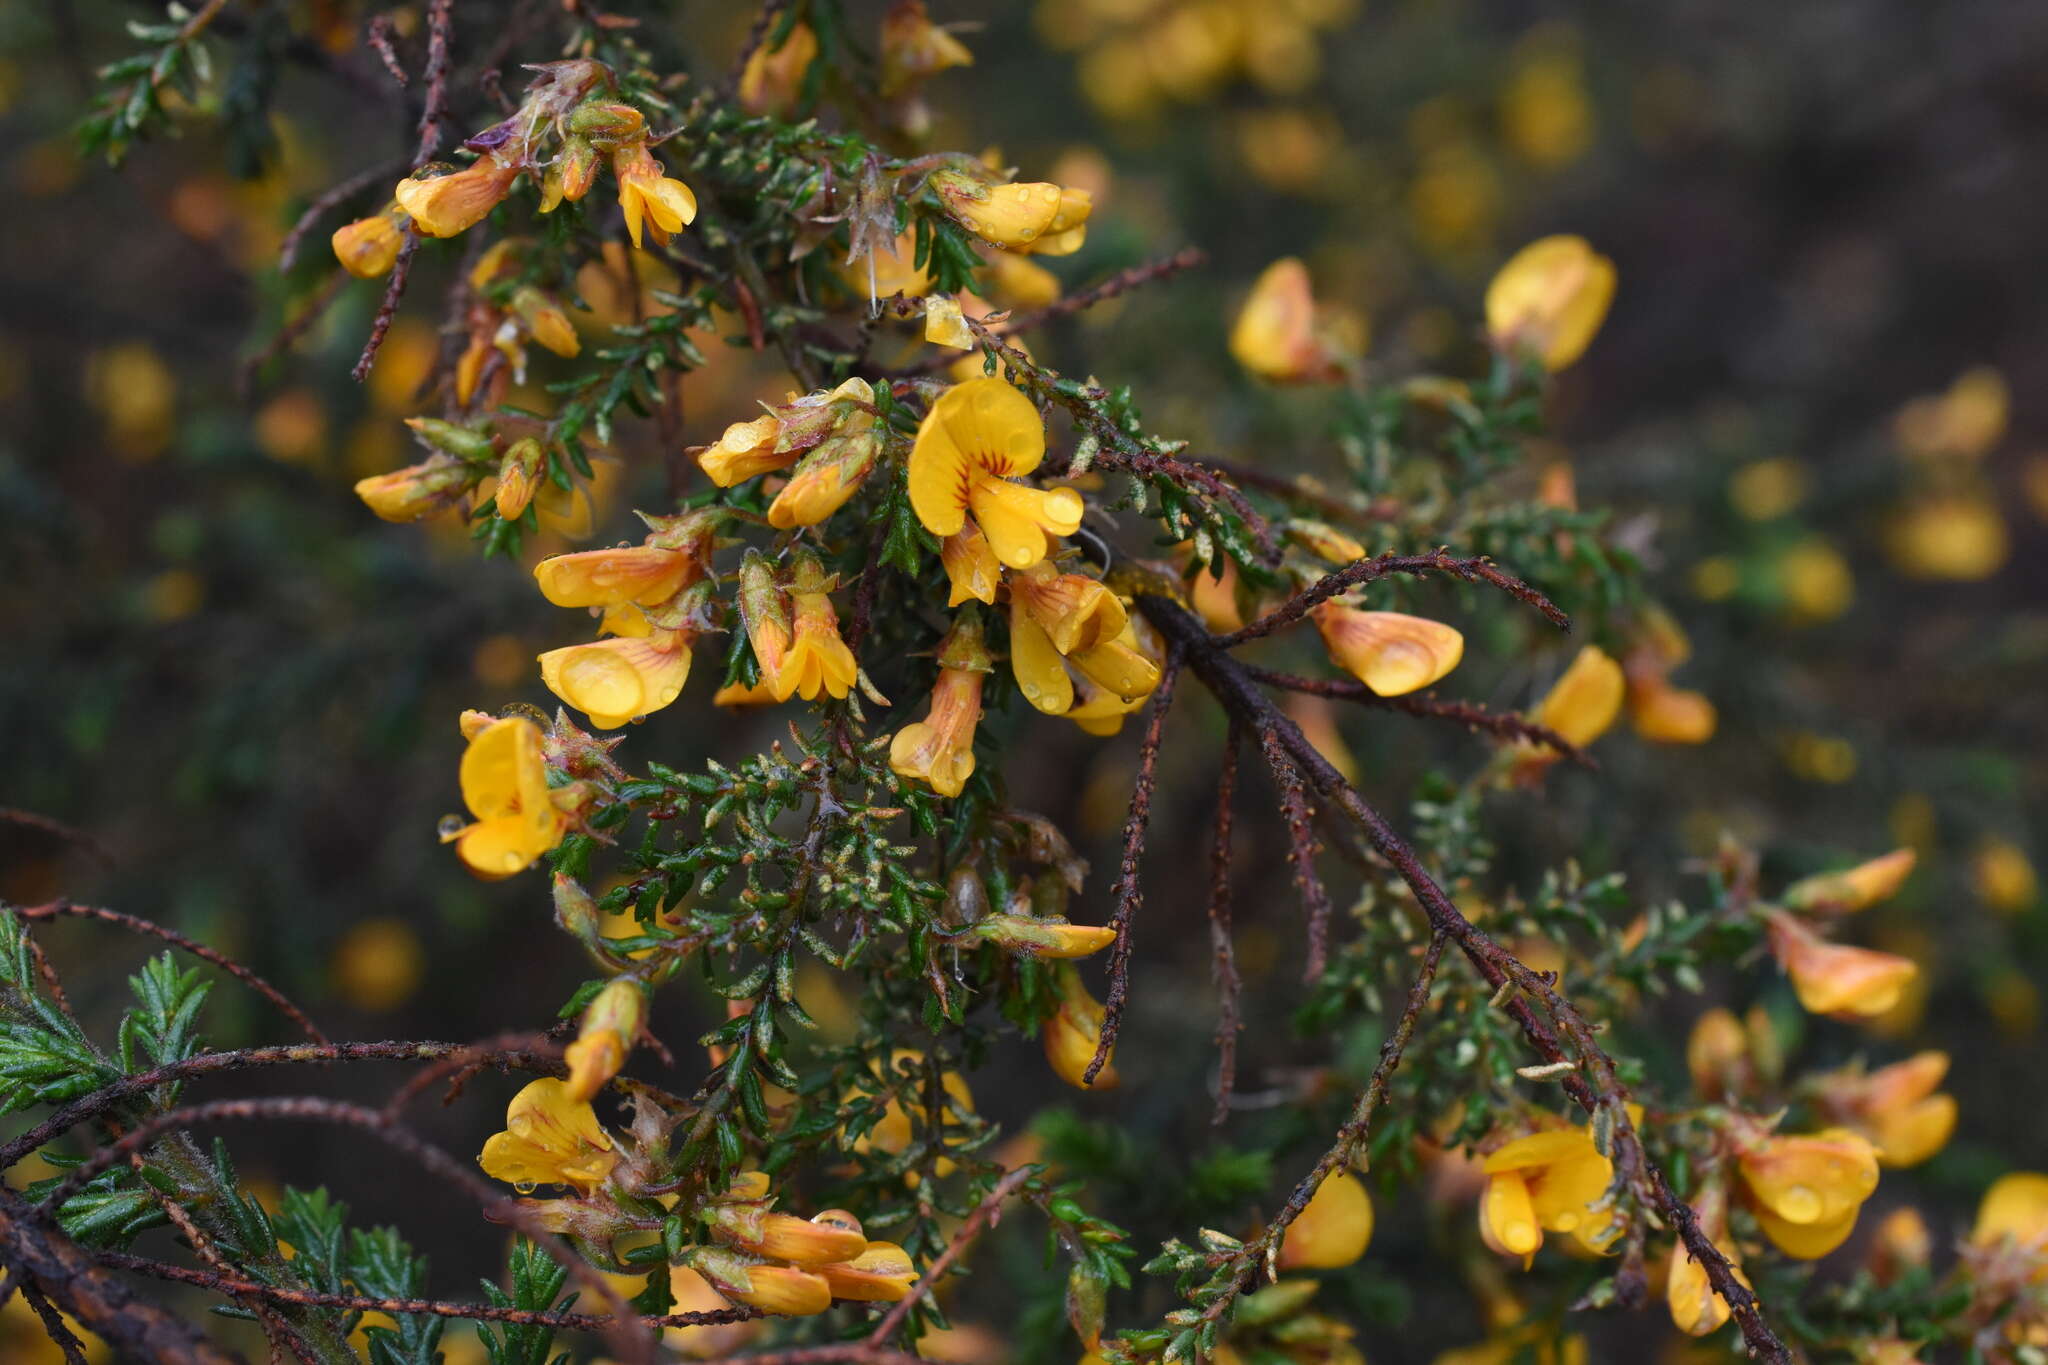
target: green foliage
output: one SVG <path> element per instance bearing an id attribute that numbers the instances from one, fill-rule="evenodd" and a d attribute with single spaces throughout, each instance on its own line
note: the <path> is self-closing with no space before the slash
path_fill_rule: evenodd
<path id="1" fill-rule="evenodd" d="M 493 1282 L 484 1280 L 481 1285 L 485 1300 L 494 1306 L 534 1312 L 565 1311 L 573 1305 L 575 1296 L 561 1297 L 568 1271 L 525 1239 L 514 1239 L 508 1258 L 510 1292 Z M 492 1365 L 550 1365 L 568 1359 L 567 1353 L 555 1354 L 553 1330 L 546 1326 L 511 1324 L 482 1324 L 477 1331 Z"/>

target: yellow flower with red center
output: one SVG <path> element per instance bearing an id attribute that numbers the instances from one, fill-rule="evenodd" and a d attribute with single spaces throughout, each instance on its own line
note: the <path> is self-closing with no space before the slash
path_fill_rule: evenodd
<path id="1" fill-rule="evenodd" d="M 401 214 L 388 210 L 344 225 L 332 234 L 331 245 L 338 262 L 352 275 L 365 279 L 382 277 L 391 270 L 404 243 L 406 226 Z"/>
<path id="2" fill-rule="evenodd" d="M 499 153 L 488 154 L 466 169 L 443 175 L 422 178 L 417 174 L 399 182 L 393 193 L 397 205 L 410 216 L 417 230 L 430 237 L 454 237 L 483 219 L 505 198 L 520 173 L 519 154 L 523 154 L 523 145 L 518 153 L 501 160 Z"/>
<path id="3" fill-rule="evenodd" d="M 881 30 L 881 71 L 879 91 L 886 98 L 893 98 L 944 70 L 973 65 L 973 54 L 955 36 L 930 20 L 923 0 L 896 0 L 884 17 Z"/>
<path id="4" fill-rule="evenodd" d="M 543 683 L 564 702 L 586 713 L 592 724 L 601 729 L 618 728 L 672 704 L 680 694 L 690 674 L 693 630 L 652 628 L 644 637 L 612 638 L 550 650 L 538 656 Z"/>
<path id="5" fill-rule="evenodd" d="M 904 726 L 891 740 L 889 766 L 898 775 L 923 781 L 940 795 L 957 798 L 976 766 L 973 741 L 981 710 L 981 695 L 985 675 L 992 669 L 977 617 L 968 612 L 959 616 L 939 650 L 940 675 L 934 686 L 926 719 Z"/>
<path id="6" fill-rule="evenodd" d="M 564 1050 L 564 1060 L 570 1068 L 567 1091 L 571 1099 L 587 1102 L 618 1072 L 644 1026 L 647 1009 L 647 992 L 638 981 L 617 978 L 602 988 L 585 1010 L 580 1021 L 578 1039 Z"/>
<path id="7" fill-rule="evenodd" d="M 1305 1207 L 1285 1231 L 1277 1262 L 1280 1270 L 1341 1268 L 1355 1263 L 1368 1248 L 1374 1227 L 1374 1210 L 1365 1185 L 1348 1170 L 1337 1170 L 1326 1176 Z"/>
<path id="8" fill-rule="evenodd" d="M 750 113 L 784 117 L 795 110 L 808 70 L 819 53 L 819 41 L 808 23 L 798 22 L 789 29 L 777 48 L 764 41 L 754 49 L 743 69 L 737 92 L 740 103 Z"/>
<path id="9" fill-rule="evenodd" d="M 574 1098 L 568 1086 L 560 1080 L 546 1077 L 526 1085 L 512 1100 L 507 1110 L 506 1129 L 487 1140 L 478 1162 L 490 1176 L 518 1185 L 566 1184 L 587 1196 L 603 1183 L 620 1159 L 588 1103 Z"/>
<path id="10" fill-rule="evenodd" d="M 1746 1199 L 1768 1239 L 1787 1255 L 1801 1259 L 1817 1259 L 1838 1247 L 1852 1231 L 1861 1206 L 1875 1190 L 1879 1175 L 1877 1148 L 1861 1135 L 1844 1129 L 1831 1129 L 1809 1136 L 1765 1136 L 1745 1143 L 1737 1152 L 1737 1166 Z"/>
<path id="11" fill-rule="evenodd" d="M 971 515 L 1000 561 L 1014 570 L 1030 567 L 1046 557 L 1052 538 L 1070 535 L 1079 527 L 1084 506 L 1080 494 L 1069 488 L 1038 489 L 1013 481 L 1035 470 L 1046 452 L 1043 422 L 1028 398 L 1000 378 L 982 378 L 956 385 L 940 397 L 923 419 L 909 461 L 909 493 L 914 511 L 926 529 L 942 539 L 960 532 Z"/>
<path id="12" fill-rule="evenodd" d="M 1070 254 L 1083 244 L 1085 225 L 1093 208 L 1090 191 L 1041 182 L 988 183 L 974 174 L 949 168 L 933 173 L 930 184 L 954 220 L 994 246 L 1037 254 Z"/>
<path id="13" fill-rule="evenodd" d="M 1581 1250 L 1600 1253 L 1621 1233 L 1613 1210 L 1605 1205 L 1613 1178 L 1613 1162 L 1597 1150 L 1590 1135 L 1580 1128 L 1554 1128 L 1531 1133 L 1510 1141 L 1482 1159 L 1486 1179 L 1479 1206 L 1480 1231 L 1487 1246 L 1501 1254 L 1518 1256 L 1526 1266 L 1543 1243 L 1545 1231 L 1567 1234 Z"/>
<path id="14" fill-rule="evenodd" d="M 1355 314 L 1324 311 L 1314 301 L 1308 269 L 1297 257 L 1278 259 L 1261 273 L 1234 322 L 1228 343 L 1232 356 L 1251 374 L 1276 383 L 1331 382 L 1342 378 L 1364 350 L 1366 339 L 1362 321 Z"/>
<path id="15" fill-rule="evenodd" d="M 1787 889 L 1778 900 L 1786 907 L 1804 912 L 1854 912 L 1886 900 L 1898 892 L 1915 867 L 1917 856 L 1912 848 L 1900 848 L 1844 871 L 1820 874 L 1802 879 Z"/>
<path id="16" fill-rule="evenodd" d="M 1552 373 L 1568 367 L 1581 356 L 1601 326 L 1613 298 L 1617 279 L 1611 260 L 1598 254 L 1581 236 L 1561 235 L 1542 238 L 1518 251 L 1501 269 L 1488 286 L 1485 303 L 1488 330 L 1496 347 L 1511 354 L 1530 354 Z"/>
<path id="17" fill-rule="evenodd" d="M 1947 1053 L 1929 1049 L 1903 1061 L 1866 1073 L 1858 1065 L 1814 1078 L 1818 1103 L 1831 1119 L 1868 1137 L 1877 1147 L 1880 1164 L 1898 1169 L 1924 1162 L 1945 1146 L 1955 1127 L 1958 1109 L 1953 1095 L 1936 1092 L 1951 1063 Z"/>
<path id="18" fill-rule="evenodd" d="M 1356 609 L 1333 600 L 1321 603 L 1312 611 L 1315 623 L 1331 659 L 1381 697 L 1402 696 L 1433 684 L 1455 669 L 1462 658 L 1464 642 L 1461 632 L 1442 623 L 1402 613 Z"/>
<path id="19" fill-rule="evenodd" d="M 613 154 L 613 171 L 618 184 L 618 196 L 628 232 L 636 249 L 642 245 L 644 222 L 647 234 L 658 244 L 664 244 L 697 216 L 696 196 L 680 181 L 666 176 L 662 166 L 643 141 L 620 146 Z"/>
<path id="20" fill-rule="evenodd" d="M 568 821 L 552 800 L 540 731 L 530 720 L 514 716 L 484 723 L 471 737 L 460 764 L 459 776 L 464 802 L 477 820 L 452 835 L 463 863 L 480 876 L 496 879 L 515 875 L 562 842 Z"/>
<path id="21" fill-rule="evenodd" d="M 1789 915 L 1779 913 L 1768 916 L 1767 925 L 1772 952 L 1789 976 L 1802 1006 L 1813 1013 L 1849 1019 L 1878 1017 L 1894 1008 L 1919 969 L 1911 959 L 1879 951 L 1829 942 Z"/>
<path id="22" fill-rule="evenodd" d="M 1091 1084 L 1083 1078 L 1099 1047 L 1105 1010 L 1084 985 L 1076 969 L 1063 963 L 1056 974 L 1057 1008 L 1042 1021 L 1041 1032 L 1045 1054 L 1056 1075 L 1075 1088 L 1114 1089 L 1121 1081 L 1114 1064 L 1114 1049 Z"/>

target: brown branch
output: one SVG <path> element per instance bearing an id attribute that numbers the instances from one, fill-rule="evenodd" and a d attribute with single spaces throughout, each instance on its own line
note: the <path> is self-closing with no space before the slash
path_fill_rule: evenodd
<path id="1" fill-rule="evenodd" d="M 1293 870 L 1293 880 L 1308 918 L 1308 950 L 1304 984 L 1312 984 L 1321 978 L 1326 964 L 1328 926 L 1331 910 L 1329 895 L 1314 865 L 1318 847 L 1313 826 L 1313 816 L 1301 776 L 1274 731 L 1267 730 L 1259 734 L 1261 749 L 1282 797 L 1282 810 L 1289 836 L 1289 855 Z"/>
<path id="2" fill-rule="evenodd" d="M 0 807 L 0 821 L 38 830 L 55 838 L 82 848 L 96 860 L 107 866 L 114 865 L 115 859 L 93 836 L 69 824 L 39 813 L 11 807 Z"/>
<path id="3" fill-rule="evenodd" d="M 294 266 L 304 238 L 323 216 L 367 187 L 404 169 L 405 163 L 393 159 L 365 169 L 331 187 L 312 200 L 285 236 L 280 247 L 278 268 L 281 273 L 290 271 Z"/>
<path id="4" fill-rule="evenodd" d="M 22 1285 L 22 1298 L 40 1321 L 47 1337 L 60 1351 L 67 1365 L 90 1365 L 83 1343 L 70 1329 L 63 1317 L 32 1282 Z"/>
<path id="5" fill-rule="evenodd" d="M 397 314 L 409 277 L 413 260 L 421 241 L 417 228 L 409 225 L 391 272 L 384 297 L 375 316 L 363 350 L 351 372 L 353 379 L 360 384 L 367 379 L 379 350 Z"/>
<path id="6" fill-rule="evenodd" d="M 1554 730 L 1513 713 L 1494 712 L 1477 703 L 1453 701 L 1418 695 L 1381 697 L 1361 682 L 1351 679 L 1314 679 L 1244 663 L 1239 666 L 1257 682 L 1299 693 L 1354 702 L 1425 718 L 1445 720 L 1510 741 L 1522 741 L 1551 748 L 1569 761 L 1597 772 L 1599 761 Z"/>
<path id="7" fill-rule="evenodd" d="M 459 1319 L 592 1332 L 602 1331 L 615 1324 L 611 1317 L 578 1313 L 521 1309 L 484 1304 L 413 1298 L 389 1298 L 288 1288 L 187 1268 L 124 1253 L 102 1252 L 95 1258 L 106 1267 L 192 1285 L 217 1293 L 263 1299 L 273 1303 L 351 1311 L 375 1311 L 393 1314 L 420 1314 Z M 725 1309 L 657 1315 L 633 1315 L 632 1320 L 650 1328 L 718 1325 L 753 1320 L 762 1315 L 746 1306 Z"/>
<path id="8" fill-rule="evenodd" d="M 1252 488 L 1315 510 L 1330 518 L 1374 522 L 1396 520 L 1403 509 L 1400 503 L 1382 498 L 1367 505 L 1333 496 L 1305 486 L 1301 480 L 1274 473 L 1244 462 L 1205 455 L 1195 462 L 1226 477 L 1243 487 Z"/>
<path id="9" fill-rule="evenodd" d="M 367 25 L 366 42 L 378 56 L 386 70 L 400 87 L 409 86 L 409 78 L 398 58 L 393 44 L 394 20 L 390 13 L 375 15 Z"/>
<path id="10" fill-rule="evenodd" d="M 415 169 L 427 163 L 439 149 L 442 123 L 448 111 L 448 75 L 450 63 L 450 34 L 452 26 L 452 0 L 430 0 L 427 16 L 429 38 L 425 78 L 427 87 L 419 124 L 419 138 L 412 164 Z"/>
<path id="11" fill-rule="evenodd" d="M 104 908 L 78 904 L 67 899 L 60 899 L 39 906 L 14 908 L 13 912 L 25 920 L 41 922 L 65 916 L 95 919 L 163 940 L 226 971 L 268 1001 L 317 1043 L 326 1044 L 328 1040 L 307 1015 L 265 979 L 227 956 L 176 931 L 137 916 Z"/>
<path id="12" fill-rule="evenodd" d="M 159 1365 L 240 1365 L 241 1358 L 213 1344 L 187 1322 L 142 1299 L 63 1234 L 56 1224 L 13 1191 L 0 1186 L 0 1262 L 13 1270 L 13 1279 L 25 1291 L 34 1289 L 111 1346 L 117 1357 L 149 1361 Z"/>
<path id="13" fill-rule="evenodd" d="M 1152 698 L 1138 757 L 1138 770 L 1123 836 L 1123 847 L 1113 924 L 1117 934 L 1110 958 L 1110 979 L 1096 1051 L 1083 1073 L 1082 1085 L 1090 1086 L 1107 1063 L 1115 1044 L 1128 994 L 1133 919 L 1143 899 L 1139 871 L 1155 788 L 1166 714 L 1182 667 L 1178 649 L 1169 650 Z"/>
<path id="14" fill-rule="evenodd" d="M 1036 1167 L 1027 1165 L 1009 1172 L 998 1181 L 981 1203 L 953 1235 L 944 1251 L 930 1264 L 906 1297 L 894 1304 L 865 1340 L 867 1347 L 878 1347 L 896 1332 L 918 1301 L 931 1293 L 938 1281 L 983 1229 L 999 1221 L 1001 1205 L 1035 1172 Z"/>
<path id="15" fill-rule="evenodd" d="M 124 1101 L 167 1084 L 212 1073 L 290 1065 L 371 1060 L 428 1060 L 453 1057 L 469 1060 L 481 1057 L 500 1066 L 559 1076 L 566 1070 L 553 1052 L 494 1047 L 492 1043 L 477 1044 L 428 1041 L 391 1041 L 306 1044 L 206 1053 L 128 1076 L 70 1102 L 37 1126 L 0 1148 L 0 1170 L 5 1170 L 65 1132 L 115 1109 Z"/>
<path id="16" fill-rule="evenodd" d="M 474 1045 L 450 1050 L 421 1069 L 395 1091 L 382 1109 L 387 1118 L 396 1120 L 413 1099 L 446 1077 L 452 1077 L 443 1104 L 452 1104 L 459 1096 L 467 1081 L 487 1066 L 506 1066 L 505 1058 L 516 1056 L 526 1060 L 510 1064 L 546 1074 L 559 1075 L 566 1073 L 559 1047 L 549 1043 L 545 1035 L 512 1033 Z"/>
<path id="17" fill-rule="evenodd" d="M 1569 630 L 1569 618 L 1544 595 L 1512 575 L 1505 573 L 1484 557 L 1457 558 L 1442 549 L 1425 555 L 1383 555 L 1357 560 L 1324 576 L 1279 606 L 1238 631 L 1214 638 L 1216 647 L 1229 648 L 1271 634 L 1301 619 L 1317 605 L 1346 591 L 1394 573 L 1414 574 L 1443 573 L 1468 582 L 1485 582 L 1537 610 L 1561 629 Z"/>
<path id="18" fill-rule="evenodd" d="M 1212 830 L 1210 895 L 1208 907 L 1213 958 L 1211 971 L 1219 993 L 1219 1015 L 1215 1038 L 1218 1054 L 1218 1079 L 1213 1123 L 1220 1125 L 1227 1118 L 1235 1080 L 1237 1043 L 1242 1024 L 1239 1010 L 1241 983 L 1234 955 L 1230 872 L 1232 859 L 1233 809 L 1242 727 L 1233 721 L 1227 738 L 1217 781 L 1217 807 Z"/>
<path id="19" fill-rule="evenodd" d="M 71 1169 L 37 1209 L 50 1215 L 95 1176 L 168 1133 L 201 1124 L 226 1120 L 261 1119 L 309 1121 L 355 1128 L 375 1136 L 447 1184 L 454 1185 L 478 1201 L 487 1219 L 508 1223 L 547 1252 L 611 1310 L 607 1334 L 614 1349 L 637 1364 L 652 1365 L 652 1342 L 646 1333 L 628 1330 L 638 1319 L 610 1281 L 564 1243 L 523 1201 L 505 1196 L 467 1166 L 375 1109 L 313 1096 L 227 1100 L 176 1108 L 148 1118 Z"/>
<path id="20" fill-rule="evenodd" d="M 1171 645 L 1183 651 L 1189 666 L 1231 717 L 1263 736 L 1273 732 L 1311 786 L 1358 827 L 1373 848 L 1406 883 L 1436 932 L 1456 944 L 1489 986 L 1508 987 L 1504 1007 L 1545 1062 L 1572 1064 L 1560 1084 L 1584 1110 L 1610 1125 L 1617 1184 L 1678 1228 L 1684 1245 L 1704 1269 L 1713 1288 L 1728 1303 L 1752 1355 L 1787 1364 L 1793 1358 L 1763 1318 L 1755 1295 L 1737 1279 L 1727 1258 L 1698 1227 L 1648 1158 L 1626 1108 L 1628 1091 L 1585 1017 L 1557 991 L 1551 978 L 1534 972 L 1471 922 L 1457 908 L 1404 839 L 1313 747 L 1295 724 L 1260 691 L 1254 679 L 1223 648 L 1228 637 L 1213 637 L 1195 616 L 1168 598 L 1145 594 L 1137 599 L 1139 608 Z M 1616 1279 L 1624 1302 L 1643 1289 L 1639 1268 Z"/>

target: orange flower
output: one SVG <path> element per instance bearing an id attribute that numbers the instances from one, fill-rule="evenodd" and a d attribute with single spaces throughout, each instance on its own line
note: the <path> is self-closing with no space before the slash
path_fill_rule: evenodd
<path id="1" fill-rule="evenodd" d="M 1881 1016 L 1896 1006 L 1905 987 L 1917 974 L 1917 965 L 1912 960 L 1889 953 L 1829 942 L 1789 915 L 1778 913 L 1768 916 L 1767 925 L 1772 951 L 1790 977 L 1802 1006 L 1813 1013 L 1851 1019 Z"/>
<path id="2" fill-rule="evenodd" d="M 350 274 L 362 278 L 380 278 L 391 270 L 404 243 L 404 223 L 390 209 L 344 225 L 332 234 L 331 243 L 336 259 Z"/>
<path id="3" fill-rule="evenodd" d="M 475 471 L 464 462 L 446 454 L 437 452 L 418 464 L 360 480 L 354 486 L 355 493 L 376 516 L 387 521 L 401 523 L 416 521 L 451 508 L 476 481 Z"/>
<path id="4" fill-rule="evenodd" d="M 930 20 L 923 0 L 898 0 L 884 16 L 881 31 L 882 67 L 879 88 L 884 98 L 893 98 L 945 69 L 973 65 L 973 55 L 956 37 Z"/>
<path id="5" fill-rule="evenodd" d="M 769 678 L 770 689 L 778 702 L 797 694 L 809 701 L 825 693 L 836 699 L 847 696 L 856 679 L 858 669 L 852 653 L 839 634 L 836 614 L 827 595 L 832 583 L 815 554 L 803 549 L 796 557 L 788 594 L 794 609 L 790 648 Z"/>
<path id="6" fill-rule="evenodd" d="M 1403 695 L 1434 684 L 1457 667 L 1465 644 L 1460 632 L 1439 622 L 1395 612 L 1358 610 L 1333 600 L 1319 604 L 1313 611 L 1315 623 L 1333 662 L 1355 676 L 1377 695 L 1388 697 Z"/>
<path id="7" fill-rule="evenodd" d="M 1803 879 L 1789 887 L 1779 899 L 1786 908 L 1807 912 L 1853 912 L 1880 903 L 1896 894 L 1915 867 L 1917 856 L 1912 848 L 1900 848 L 1844 871 L 1820 874 Z"/>
<path id="8" fill-rule="evenodd" d="M 1057 1075 L 1075 1088 L 1114 1089 L 1120 1082 L 1111 1053 L 1090 1087 L 1083 1078 L 1099 1046 L 1104 1013 L 1102 1005 L 1092 997 L 1072 966 L 1062 964 L 1055 981 L 1060 1004 L 1040 1025 L 1045 1055 Z"/>
<path id="9" fill-rule="evenodd" d="M 1946 1145 L 1957 1120 L 1957 1105 L 1953 1096 L 1936 1092 L 1951 1063 L 1947 1053 L 1930 1050 L 1866 1074 L 1859 1065 L 1815 1078 L 1819 1103 L 1830 1118 L 1868 1137 L 1877 1146 L 1880 1163 L 1889 1167 L 1910 1167 L 1928 1159 Z"/>
<path id="10" fill-rule="evenodd" d="M 909 461 L 909 490 L 913 509 L 926 529 L 943 538 L 960 532 L 971 514 L 1001 562 L 1016 570 L 1032 566 L 1047 556 L 1051 537 L 1070 535 L 1078 528 L 1083 510 L 1081 495 L 1069 488 L 1038 489 L 1013 481 L 1037 468 L 1045 451 L 1043 422 L 1027 397 L 1001 379 L 982 378 L 957 385 L 939 397 L 922 421 Z"/>
<path id="11" fill-rule="evenodd" d="M 991 668 L 977 617 L 963 613 L 942 643 L 939 654 L 941 668 L 926 719 L 905 726 L 891 739 L 890 768 L 900 776 L 919 779 L 943 796 L 957 797 L 976 767 L 972 743 L 981 711 L 981 694 L 985 675 Z"/>
<path id="12" fill-rule="evenodd" d="M 1339 1169 L 1328 1175 L 1284 1234 L 1277 1262 L 1280 1270 L 1341 1268 L 1355 1263 L 1367 1250 L 1374 1227 L 1374 1209 L 1363 1183 L 1348 1171 Z"/>
<path id="13" fill-rule="evenodd" d="M 1485 1157 L 1482 1166 L 1487 1178 L 1479 1207 L 1482 1238 L 1494 1251 L 1523 1258 L 1525 1266 L 1542 1244 L 1545 1230 L 1568 1234 L 1581 1249 L 1601 1253 L 1622 1231 L 1611 1208 L 1603 1206 L 1614 1177 L 1612 1162 L 1598 1151 L 1588 1133 L 1580 1128 L 1545 1129 L 1513 1140 Z"/>

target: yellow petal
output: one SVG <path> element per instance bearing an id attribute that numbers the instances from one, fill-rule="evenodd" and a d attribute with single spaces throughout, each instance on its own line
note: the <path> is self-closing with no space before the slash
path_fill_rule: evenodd
<path id="1" fill-rule="evenodd" d="M 1285 1232 L 1278 1262 L 1282 1269 L 1336 1269 L 1355 1263 L 1368 1247 L 1374 1225 L 1373 1207 L 1363 1183 L 1347 1171 L 1339 1170 L 1328 1176 Z"/>
<path id="2" fill-rule="evenodd" d="M 1010 642 L 1011 668 L 1019 689 L 1029 704 L 1045 714 L 1060 715 L 1067 712 L 1075 702 L 1073 684 L 1062 659 L 1045 630 L 1013 603 Z"/>
<path id="3" fill-rule="evenodd" d="M 1581 236 L 1559 235 L 1541 239 L 1523 248 L 1503 266 L 1488 287 L 1485 309 L 1490 333 L 1502 348 L 1531 351 L 1552 373 L 1566 368 L 1582 355 L 1604 320 L 1615 291 L 1616 277 L 1612 262 L 1595 252 Z"/>
<path id="4" fill-rule="evenodd" d="M 1462 659 L 1464 641 L 1461 633 L 1442 623 L 1402 613 L 1358 610 L 1328 601 L 1315 609 L 1315 621 L 1332 659 L 1382 697 L 1400 696 L 1434 684 L 1454 669 Z"/>
<path id="5" fill-rule="evenodd" d="M 1542 1231 L 1537 1223 L 1528 1186 L 1517 1171 L 1504 1171 L 1488 1177 L 1480 1200 L 1479 1213 L 1482 1238 L 1488 1247 L 1499 1253 L 1528 1258 L 1542 1245 Z"/>
<path id="6" fill-rule="evenodd" d="M 1084 505 L 1079 493 L 1070 488 L 1038 489 L 997 477 L 973 480 L 968 489 L 968 504 L 1000 561 L 1014 569 L 1026 568 L 1043 560 L 1051 549 L 1051 538 L 1070 535 L 1079 527 Z"/>

